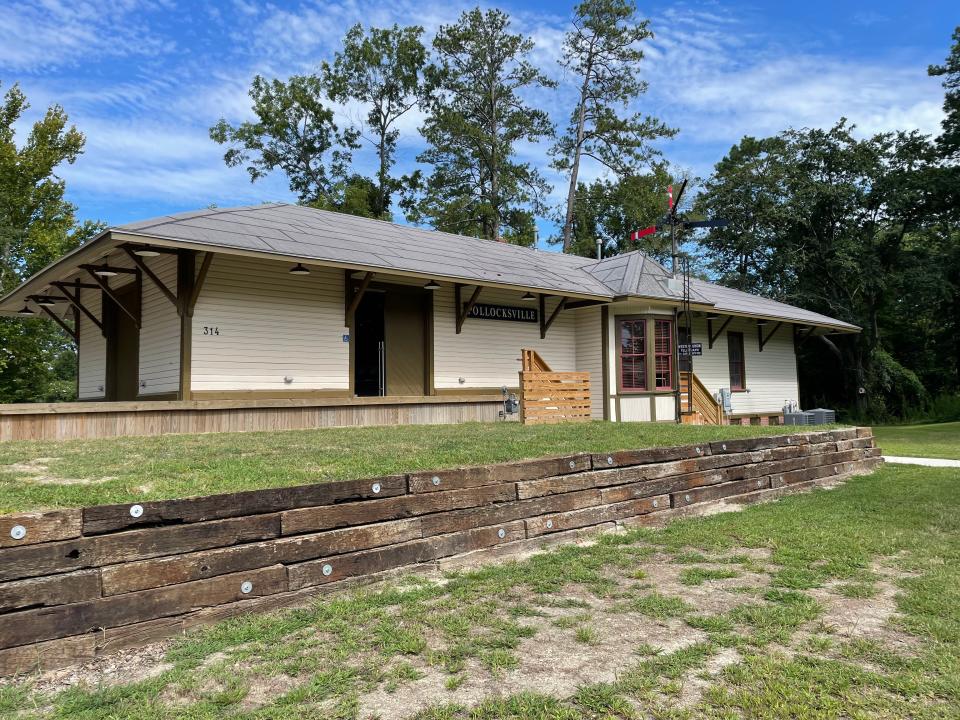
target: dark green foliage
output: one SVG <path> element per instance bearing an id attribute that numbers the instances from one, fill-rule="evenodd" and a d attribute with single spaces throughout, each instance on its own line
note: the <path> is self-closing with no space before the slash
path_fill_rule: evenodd
<path id="1" fill-rule="evenodd" d="M 538 89 L 555 85 L 530 61 L 534 41 L 510 31 L 510 18 L 504 11 L 475 9 L 463 13 L 455 24 L 440 27 L 433 41 L 434 61 L 425 69 L 426 83 L 423 105 L 428 117 L 420 131 L 429 146 L 417 159 L 431 167 L 427 178 L 417 175 L 411 179 L 420 191 L 416 197 L 405 198 L 404 206 L 410 220 L 425 222 L 440 230 L 495 239 L 502 237 L 528 244 L 532 239 L 531 218 L 527 210 L 539 211 L 550 188 L 534 166 L 516 159 L 516 145 L 522 142 L 534 143 L 553 134 L 553 127 L 545 110 L 534 107 L 523 96 Z"/>
<path id="2" fill-rule="evenodd" d="M 855 417 L 879 419 L 905 416 L 928 401 L 928 387 L 938 393 L 957 388 L 956 337 L 958 234 L 930 213 L 927 169 L 938 163 L 931 140 L 916 133 L 886 133 L 860 139 L 844 119 L 829 129 L 788 130 L 768 139 L 743 138 L 717 166 L 697 203 L 701 212 L 729 219 L 729 227 L 712 231 L 702 243 L 721 283 L 788 302 L 858 325 L 862 333 L 811 339 L 800 350 L 801 385 L 817 392 L 800 399 L 804 405 L 845 405 Z"/>
<path id="3" fill-rule="evenodd" d="M 676 181 L 664 163 L 655 163 L 648 174 L 630 174 L 618 180 L 599 179 L 589 184 L 579 182 L 574 207 L 572 236 L 567 252 L 588 257 L 596 257 L 596 240 L 601 240 L 603 258 L 640 249 L 660 261 L 668 261 L 670 254 L 670 236 L 668 232 L 660 232 L 641 238 L 639 243 L 630 242 L 629 236 L 632 231 L 657 224 L 667 212 L 667 187 Z"/>
<path id="4" fill-rule="evenodd" d="M 76 224 L 75 206 L 64 199 L 65 183 L 55 172 L 60 165 L 74 163 L 83 150 L 85 138 L 74 126 L 68 126 L 68 117 L 60 105 L 51 106 L 40 120 L 33 124 L 24 142 L 18 146 L 14 131 L 30 104 L 18 85 L 14 85 L 6 93 L 0 106 L 0 295 L 5 294 L 58 257 L 95 235 L 102 227 L 94 223 Z M 0 403 L 69 400 L 75 397 L 75 348 L 72 340 L 51 321 L 38 319 L 0 318 Z"/>
<path id="5" fill-rule="evenodd" d="M 331 99 L 340 102 L 359 101 L 367 110 L 365 127 L 360 131 L 360 136 L 371 144 L 377 153 L 378 163 L 376 182 L 366 181 L 374 188 L 367 203 L 371 217 L 390 219 L 391 196 L 402 187 L 401 181 L 392 177 L 389 172 L 394 163 L 399 130 L 395 126 L 396 122 L 414 107 L 421 89 L 421 73 L 426 61 L 426 50 L 420 40 L 423 31 L 421 27 L 372 28 L 365 34 L 361 25 L 357 24 L 348 31 L 343 41 L 343 51 L 335 56 L 333 64 L 323 63 L 323 77 Z M 349 206 L 343 211 L 353 214 L 364 214 Z"/>
<path id="6" fill-rule="evenodd" d="M 563 251 L 571 251 L 574 234 L 574 214 L 578 208 L 579 172 L 583 158 L 589 158 L 620 178 L 641 174 L 649 162 L 658 154 L 649 143 L 654 140 L 672 136 L 676 132 L 655 118 L 637 113 L 624 114 L 629 105 L 646 92 L 647 87 L 638 70 L 643 54 L 639 44 L 652 37 L 648 20 L 639 19 L 634 0 L 584 0 L 575 8 L 571 31 L 566 34 L 561 64 L 579 86 L 577 103 L 571 111 L 569 123 L 551 151 L 555 168 L 570 175 L 562 233 Z"/>
<path id="7" fill-rule="evenodd" d="M 232 127 L 224 118 L 210 129 L 210 137 L 217 143 L 229 146 L 223 157 L 228 167 L 244 166 L 253 182 L 278 169 L 287 175 L 291 190 L 296 192 L 301 202 L 335 206 L 338 201 L 338 185 L 347 177 L 352 151 L 358 147 L 358 132 L 353 129 L 340 130 L 334 121 L 332 109 L 323 102 L 327 91 L 321 79 L 313 75 L 293 76 L 285 82 L 279 79 L 268 80 L 258 75 L 254 79 L 249 92 L 256 121 L 248 121 Z"/>

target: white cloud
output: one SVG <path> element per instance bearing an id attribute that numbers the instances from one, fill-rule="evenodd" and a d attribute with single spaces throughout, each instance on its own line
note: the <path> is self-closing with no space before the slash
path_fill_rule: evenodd
<path id="1" fill-rule="evenodd" d="M 440 25 L 453 22 L 473 0 L 399 0 L 389 3 L 372 0 L 304 0 L 295 4 L 260 4 L 243 0 L 217 6 L 164 7 L 165 0 L 42 0 L 31 6 L 5 7 L 0 16 L 0 68 L 6 85 L 20 72 L 35 115 L 54 102 L 60 102 L 88 138 L 87 153 L 64 173 L 72 197 L 107 203 L 110 197 L 165 199 L 184 208 L 291 196 L 281 175 L 252 186 L 242 169 L 224 167 L 221 148 L 208 139 L 208 128 L 222 116 L 235 123 L 251 117 L 247 92 L 253 75 L 281 76 L 310 71 L 336 51 L 347 28 L 359 21 L 366 25 L 421 24 L 428 40 Z M 768 135 L 792 126 L 829 126 L 845 115 L 865 133 L 900 128 L 937 132 L 943 91 L 925 72 L 927 58 L 886 56 L 882 47 L 869 59 L 847 57 L 816 48 L 816 38 L 797 37 L 794 47 L 781 47 L 767 32 L 758 10 L 730 12 L 716 3 L 704 7 L 673 5 L 655 11 L 650 26 L 657 36 L 647 44 L 639 72 L 651 88 L 631 109 L 658 116 L 682 131 L 676 140 L 662 144 L 667 157 L 703 175 L 743 134 Z M 574 78 L 564 77 L 558 64 L 571 8 L 546 10 L 510 9 L 515 30 L 535 39 L 534 61 L 562 83 L 557 93 L 529 92 L 530 104 L 547 109 L 562 129 L 575 97 Z M 402 121 L 398 172 L 410 171 L 423 144 L 417 133 L 423 114 L 411 111 Z M 551 198 L 558 202 L 565 196 L 565 179 L 549 168 L 548 141 L 520 147 L 521 158 L 536 164 L 555 187 Z M 357 170 L 372 172 L 373 156 L 366 147 L 356 154 Z M 587 182 L 604 175 L 603 167 L 587 161 L 580 175 Z M 341 123 L 363 117 L 357 107 L 336 108 Z M 869 24 L 880 20 L 867 16 L 850 21 Z"/>
<path id="2" fill-rule="evenodd" d="M 146 0 L 100 0 L 94 1 L 45 0 L 33 4 L 19 3 L 5 6 L 0 15 L 0 68 L 30 72 L 74 65 L 83 59 L 137 55 L 152 56 L 170 52 L 176 47 L 172 41 L 154 33 L 143 15 L 164 9 L 165 4 Z"/>

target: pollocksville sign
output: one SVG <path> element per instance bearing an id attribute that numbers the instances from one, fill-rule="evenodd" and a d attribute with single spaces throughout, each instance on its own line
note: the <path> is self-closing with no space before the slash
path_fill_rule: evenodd
<path id="1" fill-rule="evenodd" d="M 534 308 L 515 306 L 508 306 L 476 303 L 471 309 L 468 315 L 469 318 L 492 320 L 496 320 L 538 323 L 538 310 Z"/>

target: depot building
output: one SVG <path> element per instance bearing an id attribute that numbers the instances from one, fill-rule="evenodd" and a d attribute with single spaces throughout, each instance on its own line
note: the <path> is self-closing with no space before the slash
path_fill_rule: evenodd
<path id="1" fill-rule="evenodd" d="M 146 413 L 162 426 L 161 412 L 218 412 L 235 426 L 250 421 L 251 409 L 270 410 L 275 425 L 491 420 L 503 417 L 503 390 L 516 391 L 522 349 L 534 350 L 555 371 L 589 372 L 591 417 L 616 421 L 779 422 L 785 402 L 798 399 L 796 347 L 817 334 L 856 332 L 859 328 L 832 318 L 693 278 L 687 285 L 640 251 L 598 260 L 411 227 L 286 204 L 188 212 L 114 227 L 42 270 L 0 301 L 0 314 L 46 318 L 72 336 L 78 347 L 78 402 L 60 405 L 0 406 L 0 416 Z M 722 407 L 716 415 L 701 406 L 708 398 Z"/>

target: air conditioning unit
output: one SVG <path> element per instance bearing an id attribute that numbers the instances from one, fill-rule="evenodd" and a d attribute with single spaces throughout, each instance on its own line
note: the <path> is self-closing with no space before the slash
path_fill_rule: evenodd
<path id="1" fill-rule="evenodd" d="M 818 425 L 835 423 L 836 419 L 836 412 L 833 410 L 821 408 L 817 408 L 805 412 L 812 417 L 810 424 Z"/>
<path id="2" fill-rule="evenodd" d="M 784 418 L 784 425 L 808 425 L 812 424 L 812 413 L 808 412 L 798 412 L 796 413 L 784 413 L 783 420 Z"/>

